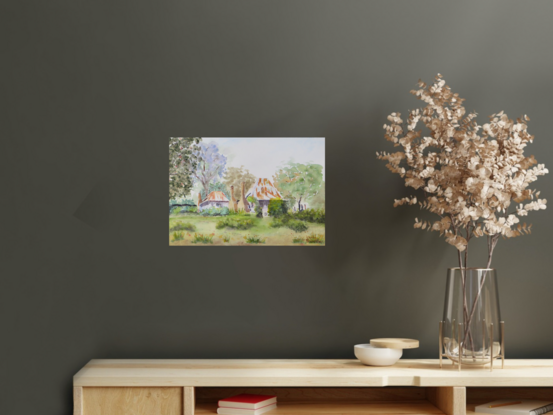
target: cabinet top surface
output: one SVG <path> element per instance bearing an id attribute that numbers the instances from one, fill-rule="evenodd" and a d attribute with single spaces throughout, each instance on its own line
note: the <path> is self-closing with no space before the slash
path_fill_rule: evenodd
<path id="1" fill-rule="evenodd" d="M 401 360 L 392 367 L 378 367 L 364 366 L 357 360 L 141 360 L 100 360 L 92 360 L 75 375 L 73 380 L 74 386 L 92 387 L 125 386 L 177 386 L 218 387 L 362 387 L 405 386 L 553 386 L 553 360 L 505 360 L 505 369 L 501 369 L 501 361 L 494 362 L 494 371 L 490 372 L 489 366 L 482 368 L 464 366 L 460 372 L 449 360 L 444 360 L 442 370 L 438 360 Z"/>

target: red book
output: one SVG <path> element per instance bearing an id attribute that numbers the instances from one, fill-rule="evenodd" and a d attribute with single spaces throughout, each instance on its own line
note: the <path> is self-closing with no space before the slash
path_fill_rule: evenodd
<path id="1" fill-rule="evenodd" d="M 263 395 L 245 394 L 241 394 L 232 397 L 220 400 L 218 402 L 219 407 L 226 408 L 235 408 L 255 410 L 272 404 L 276 403 L 276 396 L 272 395 Z"/>

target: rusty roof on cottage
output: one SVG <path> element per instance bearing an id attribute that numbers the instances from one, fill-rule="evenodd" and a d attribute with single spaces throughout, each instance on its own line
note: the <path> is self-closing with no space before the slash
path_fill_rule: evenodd
<path id="1" fill-rule="evenodd" d="M 225 195 L 222 191 L 212 191 L 204 201 L 220 201 L 227 202 L 229 201 Z"/>
<path id="2" fill-rule="evenodd" d="M 255 197 L 259 200 L 270 200 L 276 198 L 282 198 L 281 194 L 268 178 L 259 178 L 250 189 L 247 193 L 246 197 L 251 196 Z"/>

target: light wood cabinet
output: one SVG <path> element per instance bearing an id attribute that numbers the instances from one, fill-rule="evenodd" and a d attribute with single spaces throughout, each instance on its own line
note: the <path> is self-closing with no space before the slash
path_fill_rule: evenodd
<path id="1" fill-rule="evenodd" d="M 121 415 L 134 415 L 139 414 L 162 415 L 183 415 L 183 388 L 177 387 L 88 387 L 82 389 L 82 413 L 90 415 L 116 414 Z"/>
<path id="2" fill-rule="evenodd" d="M 466 368 L 460 372 L 447 363 L 440 370 L 438 360 L 400 360 L 395 366 L 383 368 L 362 366 L 357 360 L 92 360 L 74 376 L 74 415 L 172 415 L 215 414 L 218 399 L 245 392 L 278 395 L 278 408 L 268 413 L 276 415 L 309 414 L 327 415 L 364 414 L 462 415 L 471 414 L 477 404 L 496 399 L 511 398 L 553 399 L 553 360 L 507 360 L 504 369 L 496 369 L 492 372 L 486 369 Z"/>

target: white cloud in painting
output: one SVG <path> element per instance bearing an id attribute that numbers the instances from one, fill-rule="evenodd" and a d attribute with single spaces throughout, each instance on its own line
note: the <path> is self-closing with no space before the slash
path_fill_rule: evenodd
<path id="1" fill-rule="evenodd" d="M 300 163 L 315 163 L 323 166 L 323 179 L 325 175 L 325 139 L 320 137 L 301 137 L 297 138 L 287 137 L 283 138 L 263 137 L 203 137 L 203 141 L 216 143 L 221 153 L 228 157 L 227 166 L 240 167 L 242 165 L 258 178 L 271 178 L 281 166 L 290 161 Z"/>

